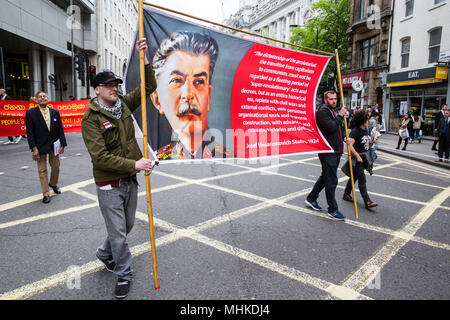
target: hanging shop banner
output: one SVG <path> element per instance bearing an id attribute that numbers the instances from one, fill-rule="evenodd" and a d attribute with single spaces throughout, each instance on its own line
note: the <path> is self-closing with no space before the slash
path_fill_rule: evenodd
<path id="1" fill-rule="evenodd" d="M 38 106 L 37 102 L 31 101 L 0 100 L 0 137 L 11 136 L 26 135 L 26 131 L 25 114 L 27 110 Z M 76 101 L 54 101 L 48 102 L 47 106 L 59 111 L 65 132 L 81 132 L 81 120 L 88 107 L 89 100 L 80 100 Z"/>
<path id="2" fill-rule="evenodd" d="M 331 57 L 312 54 L 277 47 L 243 39 L 175 17 L 146 5 L 144 11 L 144 31 L 149 47 L 147 54 L 156 76 L 157 88 L 148 98 L 147 105 L 149 144 L 155 156 L 161 160 L 175 159 L 179 160 L 217 158 L 254 158 L 289 154 L 330 152 L 330 147 L 315 124 L 315 98 L 320 80 Z M 139 86 L 139 56 L 135 50 L 130 57 L 125 79 L 125 91 L 130 92 Z M 137 109 L 133 115 L 142 129 L 141 110 Z"/>

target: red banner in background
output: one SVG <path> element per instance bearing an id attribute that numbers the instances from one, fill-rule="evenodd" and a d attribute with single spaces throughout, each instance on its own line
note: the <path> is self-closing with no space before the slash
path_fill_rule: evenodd
<path id="1" fill-rule="evenodd" d="M 38 106 L 37 102 L 31 101 L 1 100 L 0 103 L 0 136 L 11 136 L 26 135 L 25 112 L 30 109 Z M 88 107 L 89 100 L 65 101 L 54 101 L 48 102 L 48 107 L 58 110 L 60 114 L 65 133 L 72 132 L 81 132 L 81 120 Z"/>

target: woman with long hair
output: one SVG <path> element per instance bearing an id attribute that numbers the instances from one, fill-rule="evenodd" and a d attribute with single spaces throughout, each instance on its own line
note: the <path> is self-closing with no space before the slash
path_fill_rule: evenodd
<path id="1" fill-rule="evenodd" d="M 354 178 L 354 182 L 358 181 L 358 186 L 366 207 L 368 209 L 375 207 L 377 204 L 371 201 L 368 193 L 366 184 L 365 167 L 364 161 L 362 156 L 363 152 L 367 156 L 366 163 L 370 157 L 369 151 L 372 144 L 372 140 L 367 130 L 369 123 L 369 116 L 367 112 L 363 110 L 361 110 L 354 113 L 353 122 L 354 127 L 351 132 L 347 141 L 346 141 L 350 148 L 352 155 L 356 158 L 356 162 L 353 168 Z M 352 191 L 352 186 L 351 179 L 349 179 L 344 192 L 343 200 L 353 202 L 353 199 L 350 194 Z"/>
<path id="2" fill-rule="evenodd" d="M 408 133 L 407 134 L 406 138 L 404 138 L 400 135 L 399 134 L 398 145 L 396 148 L 398 150 L 400 147 L 402 140 L 404 140 L 404 145 L 402 149 L 402 150 L 406 150 L 406 147 L 408 143 L 409 135 L 410 137 L 409 131 L 413 130 L 412 129 L 412 121 L 411 117 L 409 113 L 405 113 L 404 117 L 400 126 L 400 130 L 404 130 L 406 129 Z"/>

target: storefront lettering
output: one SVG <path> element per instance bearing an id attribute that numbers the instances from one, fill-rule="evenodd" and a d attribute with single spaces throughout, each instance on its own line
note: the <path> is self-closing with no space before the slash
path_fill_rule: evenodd
<path id="1" fill-rule="evenodd" d="M 414 71 L 412 72 L 408 72 L 408 78 L 410 79 L 415 78 L 419 78 L 419 71 Z"/>

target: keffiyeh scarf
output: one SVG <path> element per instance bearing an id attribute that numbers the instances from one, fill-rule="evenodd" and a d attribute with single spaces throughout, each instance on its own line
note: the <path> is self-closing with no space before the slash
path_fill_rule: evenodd
<path id="1" fill-rule="evenodd" d="M 96 98 L 94 102 L 98 105 L 104 110 L 112 114 L 113 117 L 117 119 L 120 119 L 122 115 L 122 106 L 120 98 L 118 99 L 113 107 L 108 107 L 103 104 Z"/>

